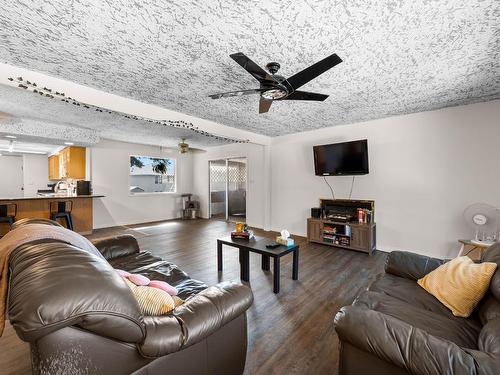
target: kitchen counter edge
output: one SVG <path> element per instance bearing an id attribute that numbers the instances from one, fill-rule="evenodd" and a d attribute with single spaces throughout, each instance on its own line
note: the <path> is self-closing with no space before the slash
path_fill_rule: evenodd
<path id="1" fill-rule="evenodd" d="M 103 195 L 79 195 L 75 196 L 36 196 L 28 197 L 6 198 L 0 198 L 0 201 L 11 201 L 30 200 L 45 200 L 50 199 L 69 200 L 73 199 L 90 198 L 101 198 L 106 197 Z"/>

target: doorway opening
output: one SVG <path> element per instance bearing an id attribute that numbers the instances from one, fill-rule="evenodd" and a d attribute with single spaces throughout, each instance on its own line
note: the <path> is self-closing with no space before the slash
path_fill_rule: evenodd
<path id="1" fill-rule="evenodd" d="M 247 183 L 247 159 L 243 157 L 239 158 L 232 158 L 215 160 L 209 161 L 209 195 L 210 199 L 209 206 L 211 218 L 233 222 L 246 222 L 246 205 Z"/>

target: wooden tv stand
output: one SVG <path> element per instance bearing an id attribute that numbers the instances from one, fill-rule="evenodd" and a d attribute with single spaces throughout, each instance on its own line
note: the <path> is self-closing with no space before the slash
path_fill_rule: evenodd
<path id="1" fill-rule="evenodd" d="M 364 252 L 370 255 L 376 246 L 376 223 L 341 222 L 333 221 L 328 219 L 314 218 L 309 218 L 307 222 L 307 238 L 309 242 L 319 243 L 336 247 Z"/>

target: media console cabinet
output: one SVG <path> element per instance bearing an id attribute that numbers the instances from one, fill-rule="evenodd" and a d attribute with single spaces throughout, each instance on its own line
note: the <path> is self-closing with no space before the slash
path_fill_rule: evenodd
<path id="1" fill-rule="evenodd" d="M 348 223 L 344 222 L 337 222 L 326 219 L 309 218 L 307 224 L 307 237 L 308 241 L 353 250 L 364 252 L 370 255 L 375 248 L 376 244 L 376 223 L 369 223 L 365 224 L 352 222 Z"/>
<path id="2" fill-rule="evenodd" d="M 321 217 L 312 217 L 307 220 L 307 237 L 308 241 L 346 249 L 364 252 L 370 255 L 376 246 L 376 225 L 374 221 L 374 201 L 360 200 L 330 199 L 321 199 L 319 211 L 321 212 Z M 359 208 L 371 211 L 371 222 L 365 223 L 360 223 L 356 221 L 351 221 L 356 219 L 355 212 Z M 334 220 L 335 214 L 345 215 L 352 219 L 348 221 Z"/>

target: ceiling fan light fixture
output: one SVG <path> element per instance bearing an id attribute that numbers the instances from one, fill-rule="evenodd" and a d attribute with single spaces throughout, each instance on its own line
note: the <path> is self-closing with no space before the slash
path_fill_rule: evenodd
<path id="1" fill-rule="evenodd" d="M 178 144 L 179 152 L 182 154 L 184 154 L 188 152 L 189 150 L 189 145 L 186 143 L 184 137 L 181 142 Z"/>
<path id="2" fill-rule="evenodd" d="M 265 99 L 270 100 L 282 99 L 283 98 L 288 94 L 285 90 L 274 88 L 266 91 L 262 92 L 261 96 Z"/>

